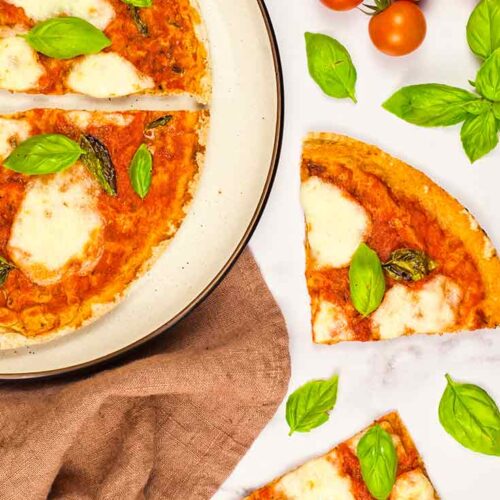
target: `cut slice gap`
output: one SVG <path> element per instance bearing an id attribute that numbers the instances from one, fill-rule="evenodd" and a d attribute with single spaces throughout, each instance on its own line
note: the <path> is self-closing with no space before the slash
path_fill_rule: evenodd
<path id="1" fill-rule="evenodd" d="M 301 167 L 302 199 L 306 220 L 306 277 L 311 300 L 313 341 L 317 343 L 332 344 L 342 341 L 367 341 L 388 339 L 418 333 L 437 334 L 496 327 L 500 322 L 500 261 L 490 240 L 470 213 L 456 200 L 421 172 L 392 157 L 375 147 L 347 137 L 328 133 L 312 133 L 305 140 Z M 437 265 L 421 279 L 404 281 L 385 272 L 386 293 L 377 310 L 365 318 L 356 310 L 350 297 L 349 268 L 354 252 L 363 241 L 377 253 L 382 262 L 387 262 L 395 250 L 408 249 L 422 251 Z"/>

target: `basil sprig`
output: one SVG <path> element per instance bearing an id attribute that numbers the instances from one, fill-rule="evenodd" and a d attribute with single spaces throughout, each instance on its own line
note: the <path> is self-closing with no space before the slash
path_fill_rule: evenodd
<path id="1" fill-rule="evenodd" d="M 52 174 L 63 170 L 73 165 L 80 157 L 84 151 L 76 142 L 61 134 L 43 134 L 34 136 L 22 142 L 7 158 L 3 163 L 5 167 L 16 172 L 29 175 L 37 175 Z"/>
<path id="2" fill-rule="evenodd" d="M 142 144 L 138 149 L 133 157 L 129 171 L 129 175 L 132 186 L 135 192 L 144 200 L 150 189 L 152 181 L 152 173 L 153 161 L 151 153 L 145 144 Z"/>
<path id="3" fill-rule="evenodd" d="M 286 404 L 286 420 L 290 428 L 289 436 L 296 432 L 307 432 L 325 423 L 329 418 L 329 412 L 334 408 L 337 399 L 338 383 L 338 376 L 336 375 L 327 380 L 314 380 L 307 383 L 295 390 L 289 397 Z"/>
<path id="4" fill-rule="evenodd" d="M 446 431 L 457 441 L 465 447 L 474 451 L 485 454 L 500 456 L 500 412 L 494 400 L 481 388 L 476 385 L 456 382 L 447 373 L 446 378 L 448 383 L 440 402 L 439 409 L 439 420 Z"/>
<path id="5" fill-rule="evenodd" d="M 328 96 L 339 98 L 349 98 L 356 102 L 355 89 L 357 74 L 349 53 L 345 47 L 338 41 L 324 34 L 307 32 L 305 35 L 307 56 L 309 73 L 313 79 Z"/>
<path id="6" fill-rule="evenodd" d="M 57 17 L 37 24 L 25 35 L 23 36 L 33 49 L 49 57 L 60 59 L 68 59 L 82 55 L 94 54 L 111 45 L 111 41 L 104 33 L 88 22 L 83 19 L 75 17 Z"/>
<path id="7" fill-rule="evenodd" d="M 481 0 L 472 13 L 467 24 L 467 40 L 472 51 L 484 60 L 475 81 L 471 83 L 476 92 L 471 92 L 459 88 L 434 83 L 403 87 L 388 99 L 383 105 L 385 109 L 408 122 L 416 125 L 429 127 L 454 125 L 462 122 L 461 137 L 463 147 L 471 162 L 478 160 L 496 147 L 498 143 L 498 132 L 500 124 L 500 2 L 496 0 Z"/>
<path id="8" fill-rule="evenodd" d="M 398 460 L 397 453 L 390 434 L 377 424 L 367 431 L 359 441 L 356 452 L 359 460 L 363 479 L 371 495 L 378 500 L 386 500 L 390 495 L 396 479 Z"/>
<path id="9" fill-rule="evenodd" d="M 349 280 L 351 299 L 354 306 L 357 311 L 364 316 L 367 316 L 377 309 L 381 303 L 385 293 L 386 284 L 383 270 L 381 262 L 377 254 L 363 242 L 356 251 L 352 259 L 349 271 Z"/>

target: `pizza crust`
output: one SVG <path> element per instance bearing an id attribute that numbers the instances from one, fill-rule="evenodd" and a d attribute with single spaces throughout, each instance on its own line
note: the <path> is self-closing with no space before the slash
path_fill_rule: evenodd
<path id="1" fill-rule="evenodd" d="M 308 135 L 304 141 L 303 158 L 308 161 L 315 161 L 328 168 L 329 158 L 335 158 L 336 163 L 345 156 L 347 165 L 376 176 L 384 182 L 395 195 L 418 202 L 420 206 L 435 217 L 441 228 L 461 240 L 480 273 L 484 285 L 485 297 L 482 306 L 487 322 L 488 327 L 492 328 L 500 325 L 500 261 L 491 240 L 466 208 L 427 176 L 421 172 L 375 147 L 349 137 L 331 133 L 313 132 Z M 306 174 L 303 170 L 302 175 Z"/>

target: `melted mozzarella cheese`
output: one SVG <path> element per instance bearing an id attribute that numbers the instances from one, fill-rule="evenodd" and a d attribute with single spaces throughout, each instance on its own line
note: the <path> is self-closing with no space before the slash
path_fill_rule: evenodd
<path id="1" fill-rule="evenodd" d="M 436 333 L 441 332 L 454 325 L 456 317 L 456 310 L 461 300 L 462 293 L 458 285 L 450 279 L 439 274 L 416 291 L 402 284 L 397 284 L 388 291 L 381 305 L 372 318 L 373 325 L 383 339 L 389 339 L 412 333 Z"/>
<path id="2" fill-rule="evenodd" d="M 37 54 L 22 37 L 11 36 L 0 39 L 0 87 L 8 90 L 17 91 L 26 91 L 37 87 L 39 79 L 44 73 L 44 68 L 38 61 Z"/>
<path id="3" fill-rule="evenodd" d="M 97 207 L 98 188 L 83 166 L 78 164 L 70 169 L 54 175 L 37 177 L 28 185 L 25 196 L 15 217 L 8 246 L 9 254 L 17 266 L 34 282 L 41 285 L 48 285 L 56 282 L 67 274 L 86 274 L 91 272 L 101 257 L 102 247 L 103 220 Z"/>
<path id="4" fill-rule="evenodd" d="M 328 301 L 322 300 L 316 313 L 313 325 L 313 331 L 314 341 L 317 343 L 329 343 L 333 341 L 348 340 L 352 338 L 352 331 L 349 327 L 347 319 L 340 306 L 339 306 Z"/>
<path id="5" fill-rule="evenodd" d="M 125 127 L 131 124 L 133 120 L 133 115 L 120 113 L 94 113 L 87 111 L 71 111 L 66 113 L 66 118 L 67 118 L 78 127 L 83 130 L 90 126 L 91 124 L 100 126 L 111 125 L 115 125 L 121 127 Z"/>
<path id="6" fill-rule="evenodd" d="M 31 128 L 28 121 L 11 119 L 0 118 L 0 160 L 5 158 L 15 149 L 16 145 L 28 138 L 30 134 Z"/>
<path id="7" fill-rule="evenodd" d="M 23 9 L 28 17 L 37 22 L 63 15 L 78 17 L 86 20 L 102 30 L 108 25 L 115 16 L 114 10 L 111 4 L 106 0 L 5 0 L 9 3 Z"/>
<path id="8" fill-rule="evenodd" d="M 75 92 L 98 98 L 118 97 L 133 94 L 154 87 L 154 82 L 151 78 L 140 73 L 133 64 L 126 59 L 115 53 L 100 53 L 85 57 L 79 62 L 74 65 L 69 74 L 67 80 L 68 86 Z"/>
<path id="9" fill-rule="evenodd" d="M 390 500 L 433 500 L 436 498 L 434 488 L 428 479 L 420 469 L 415 469 L 399 476 L 396 481 L 390 496 Z"/>
<path id="10" fill-rule="evenodd" d="M 308 240 L 311 251 L 319 267 L 331 266 L 337 268 L 343 267 L 349 264 L 354 253 L 362 241 L 369 224 L 369 219 L 364 209 L 357 203 L 346 196 L 339 188 L 316 177 L 312 177 L 302 184 L 301 197 L 303 207 L 308 228 Z"/>
<path id="11" fill-rule="evenodd" d="M 342 474 L 336 463 L 337 460 L 335 452 L 331 452 L 328 459 L 324 457 L 312 460 L 295 470 L 282 477 L 275 486 L 275 489 L 278 494 L 283 494 L 287 499 L 294 500 L 355 500 L 352 490 L 351 479 L 347 476 Z"/>

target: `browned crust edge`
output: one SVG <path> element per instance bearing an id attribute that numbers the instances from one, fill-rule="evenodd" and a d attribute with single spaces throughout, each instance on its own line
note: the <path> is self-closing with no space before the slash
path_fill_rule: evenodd
<path id="1" fill-rule="evenodd" d="M 461 240 L 480 272 L 485 289 L 485 298 L 483 304 L 483 309 L 487 319 L 488 327 L 494 328 L 500 324 L 500 260 L 488 236 L 465 207 L 422 172 L 391 156 L 377 147 L 349 137 L 332 133 L 312 132 L 305 137 L 303 149 L 303 160 L 319 161 L 327 169 L 331 158 L 350 157 L 350 165 L 380 178 L 391 190 L 395 195 L 412 199 L 434 216 L 442 228 Z M 302 176 L 307 173 L 302 169 Z"/>

